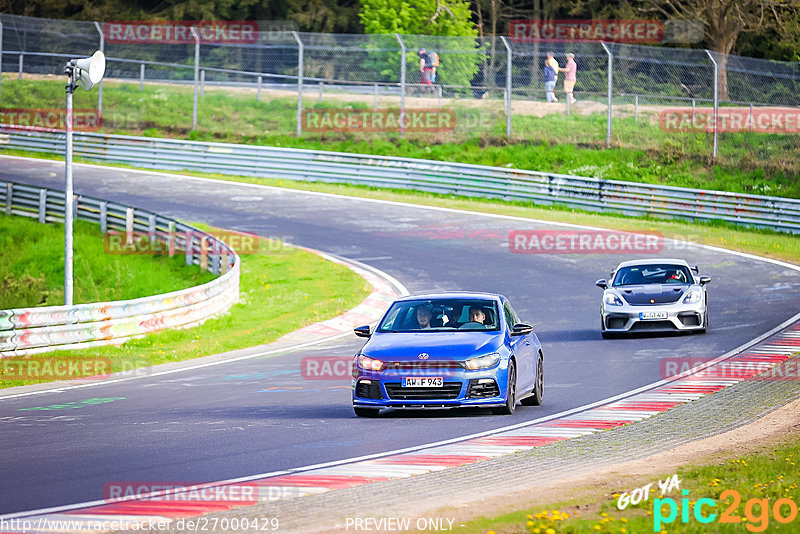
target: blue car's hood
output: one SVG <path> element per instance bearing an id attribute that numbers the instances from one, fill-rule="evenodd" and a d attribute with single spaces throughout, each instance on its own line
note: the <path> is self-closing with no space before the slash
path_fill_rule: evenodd
<path id="1" fill-rule="evenodd" d="M 429 361 L 444 360 L 464 360 L 476 354 L 486 354 L 497 351 L 502 344 L 501 332 L 497 331 L 490 332 L 435 332 L 413 333 L 374 333 L 362 350 L 365 355 L 385 361 L 419 361 L 419 354 L 427 352 Z"/>

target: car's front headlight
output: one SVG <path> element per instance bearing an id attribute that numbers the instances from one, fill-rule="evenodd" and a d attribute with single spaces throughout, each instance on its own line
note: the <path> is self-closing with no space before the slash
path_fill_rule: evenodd
<path id="1" fill-rule="evenodd" d="M 469 370 L 489 369 L 494 367 L 500 362 L 500 355 L 496 353 L 486 355 L 467 359 L 465 363 Z"/>
<path id="2" fill-rule="evenodd" d="M 622 306 L 623 304 L 622 300 L 615 294 L 610 292 L 606 292 L 603 299 L 604 304 L 612 306 Z"/>
<path id="3" fill-rule="evenodd" d="M 694 304 L 700 302 L 702 298 L 702 291 L 698 289 L 692 289 L 687 293 L 682 302 L 685 304 Z"/>
<path id="4" fill-rule="evenodd" d="M 359 355 L 357 360 L 359 368 L 366 370 L 375 371 L 380 371 L 383 366 L 383 361 L 376 359 L 363 355 Z"/>

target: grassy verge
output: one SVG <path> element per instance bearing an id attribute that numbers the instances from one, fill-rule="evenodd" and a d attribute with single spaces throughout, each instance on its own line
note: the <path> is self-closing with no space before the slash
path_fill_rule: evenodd
<path id="1" fill-rule="evenodd" d="M 300 250 L 281 246 L 277 243 L 262 240 L 256 254 L 242 256 L 242 269 L 240 285 L 240 301 L 225 315 L 211 319 L 196 328 L 167 331 L 128 341 L 121 346 L 87 348 L 79 351 L 53 351 L 45 355 L 55 361 L 98 357 L 110 359 L 113 372 L 170 362 L 180 361 L 271 342 L 283 335 L 310 323 L 333 317 L 355 306 L 369 294 L 371 287 L 362 278 L 346 267 L 328 262 L 314 254 Z M 1 380 L 0 388 L 24 385 L 33 381 Z M 147 262 L 155 258 L 132 257 Z M 76 241 L 76 250 L 83 246 Z M 36 270 L 35 264 L 31 264 L 29 269 Z"/>
<path id="2" fill-rule="evenodd" d="M 786 443 L 767 453 L 756 453 L 713 463 L 692 465 L 679 469 L 680 489 L 674 488 L 662 497 L 655 479 L 644 483 L 654 482 L 648 499 L 618 510 L 621 493 L 601 493 L 570 501 L 515 512 L 497 517 L 476 519 L 453 531 L 462 534 L 488 533 L 503 534 L 517 533 L 544 534 L 594 532 L 608 534 L 644 533 L 649 532 L 701 534 L 707 532 L 796 532 L 798 523 L 796 511 L 800 495 L 798 484 L 800 477 L 800 439 L 793 437 Z M 779 499 L 787 499 L 780 502 L 779 512 L 783 518 L 789 518 L 795 509 L 794 519 L 788 525 L 776 519 L 775 506 Z M 699 500 L 698 516 L 702 518 L 716 514 L 716 518 L 704 525 L 695 515 L 695 509 Z M 674 473 L 665 473 L 656 480 L 666 481 Z M 721 522 L 725 512 L 732 522 Z M 628 494 L 641 485 L 635 485 L 627 489 Z M 669 520 L 673 505 L 676 516 Z"/>
<path id="3" fill-rule="evenodd" d="M 296 123 L 296 99 L 267 92 L 262 102 L 255 99 L 255 91 L 208 88 L 198 104 L 198 129 L 191 132 L 192 100 L 191 86 L 146 85 L 141 93 L 137 84 L 105 81 L 103 131 L 149 136 L 170 137 L 421 158 L 572 174 L 591 177 L 800 198 L 800 152 L 795 135 L 744 132 L 720 134 L 719 157 L 712 162 L 710 133 L 666 133 L 658 126 L 656 108 L 640 111 L 640 121 L 628 116 L 614 118 L 611 149 L 605 145 L 605 113 L 564 115 L 560 112 L 539 116 L 521 111 L 512 116 L 512 139 L 505 138 L 505 117 L 494 102 L 446 101 L 445 108 L 454 111 L 457 127 L 453 133 L 425 134 L 408 133 L 404 138 L 392 133 L 357 134 L 340 132 L 306 133 L 299 139 L 293 135 Z M 17 80 L 9 77 L 4 81 L 3 102 L 6 109 L 59 109 L 63 104 L 63 80 Z M 319 103 L 308 97 L 307 109 L 334 108 L 371 109 L 371 99 L 337 95 Z M 76 93 L 75 109 L 96 109 L 96 93 Z M 407 105 L 436 109 L 435 100 Z"/>
<path id="4" fill-rule="evenodd" d="M 98 226 L 84 221 L 76 221 L 74 227 L 74 287 L 73 300 L 76 304 L 131 299 L 178 290 L 205 283 L 213 279 L 214 275 L 200 270 L 197 266 L 186 267 L 182 257 L 166 257 L 123 255 L 113 255 L 105 252 L 103 240 Z M 40 224 L 35 220 L 17 216 L 0 215 L 0 309 L 62 305 L 64 301 L 64 228 L 62 224 Z"/>

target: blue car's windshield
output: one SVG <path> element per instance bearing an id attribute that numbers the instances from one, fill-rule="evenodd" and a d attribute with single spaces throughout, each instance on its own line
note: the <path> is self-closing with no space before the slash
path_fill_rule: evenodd
<path id="1" fill-rule="evenodd" d="M 441 331 L 472 331 L 499 330 L 499 321 L 495 301 L 479 299 L 420 299 L 395 302 L 387 312 L 377 330 L 384 332 L 418 332 Z"/>
<path id="2" fill-rule="evenodd" d="M 688 268 L 682 265 L 666 264 L 650 264 L 625 267 L 618 270 L 614 278 L 613 287 L 633 285 L 654 284 L 690 284 L 694 282 L 692 275 Z"/>

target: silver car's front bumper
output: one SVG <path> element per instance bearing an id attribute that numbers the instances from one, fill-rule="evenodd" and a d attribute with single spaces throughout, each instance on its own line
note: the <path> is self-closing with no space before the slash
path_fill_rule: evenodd
<path id="1" fill-rule="evenodd" d="M 679 303 L 644 306 L 636 306 L 625 303 L 620 306 L 615 306 L 603 304 L 601 308 L 602 327 L 604 332 L 612 333 L 644 332 L 651 331 L 701 331 L 705 329 L 707 323 L 706 318 L 707 310 L 705 302 L 690 304 Z M 661 312 L 665 317 L 648 318 L 648 314 L 654 313 Z"/>

